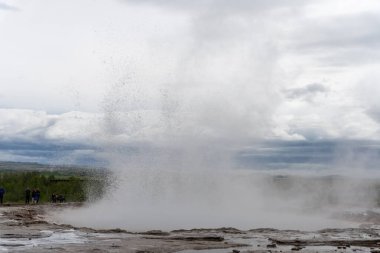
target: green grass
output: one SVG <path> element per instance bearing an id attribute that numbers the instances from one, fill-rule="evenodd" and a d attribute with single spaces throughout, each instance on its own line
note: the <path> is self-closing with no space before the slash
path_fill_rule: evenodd
<path id="1" fill-rule="evenodd" d="M 4 203 L 23 203 L 25 200 L 25 189 L 39 189 L 41 193 L 40 202 L 49 202 L 52 194 L 59 194 L 64 195 L 67 201 L 80 202 L 85 201 L 90 198 L 92 199 L 101 197 L 105 190 L 106 184 L 106 178 L 103 171 L 99 173 L 99 171 L 95 172 L 90 170 L 81 169 L 75 170 L 77 169 L 43 171 L 23 170 L 18 170 L 0 169 L 0 187 L 4 188 L 6 192 L 4 196 Z"/>

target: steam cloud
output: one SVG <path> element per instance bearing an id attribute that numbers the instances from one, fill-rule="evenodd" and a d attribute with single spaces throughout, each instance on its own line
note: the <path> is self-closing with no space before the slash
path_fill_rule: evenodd
<path id="1" fill-rule="evenodd" d="M 121 73 L 111 87 L 103 102 L 104 116 L 102 122 L 102 144 L 106 151 L 103 155 L 109 162 L 117 180 L 103 199 L 84 208 L 63 213 L 56 219 L 82 226 L 101 227 L 121 227 L 132 230 L 164 229 L 231 226 L 241 228 L 269 226 L 285 228 L 320 228 L 330 226 L 343 226 L 348 224 L 327 219 L 331 212 L 348 208 L 369 208 L 374 206 L 376 197 L 375 181 L 338 176 L 329 176 L 331 171 L 322 176 L 299 171 L 282 173 L 281 177 L 273 172 L 256 172 L 241 170 L 235 160 L 237 152 L 249 145 L 274 136 L 273 121 L 283 99 L 281 92 L 289 81 L 279 66 L 279 51 L 283 45 L 275 41 L 282 33 L 281 27 L 269 19 L 263 18 L 250 5 L 251 11 L 229 12 L 228 0 L 223 2 L 217 10 L 204 12 L 190 4 L 191 35 L 168 68 L 162 68 L 155 81 L 144 79 L 144 66 L 131 66 L 133 75 Z M 296 97 L 325 92 L 324 86 L 316 83 L 303 88 L 290 90 L 288 96 Z M 267 4 L 252 4 L 268 16 L 281 9 L 285 14 L 292 11 L 292 5 L 280 6 L 276 9 L 269 8 Z M 166 1 L 160 1 L 160 6 L 179 7 Z M 153 56 L 151 61 L 159 64 L 164 58 Z M 255 1 L 237 1 L 237 5 L 241 4 Z M 209 7 L 214 5 L 217 1 L 208 1 Z M 152 51 L 157 48 L 152 44 Z"/>

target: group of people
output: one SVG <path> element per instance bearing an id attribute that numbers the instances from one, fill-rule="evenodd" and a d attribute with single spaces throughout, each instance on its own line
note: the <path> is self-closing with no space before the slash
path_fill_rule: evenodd
<path id="1" fill-rule="evenodd" d="M 30 204 L 30 203 L 34 204 L 38 204 L 40 200 L 41 194 L 40 190 L 38 188 L 36 189 L 32 189 L 26 188 L 25 191 L 25 204 Z M 51 203 L 62 203 L 66 201 L 64 195 L 54 193 L 51 197 Z M 0 186 L 0 205 L 3 204 L 4 194 L 5 196 L 5 191 L 4 187 Z"/>
<path id="2" fill-rule="evenodd" d="M 0 186 L 0 204 L 3 204 L 3 200 L 5 192 L 5 189 L 4 188 Z"/>
<path id="3" fill-rule="evenodd" d="M 61 203 L 65 202 L 65 197 L 63 195 L 59 194 L 57 194 L 53 193 L 51 197 L 51 202 L 54 203 L 59 203 L 57 202 Z"/>
<path id="4" fill-rule="evenodd" d="M 25 191 L 25 204 L 29 204 L 31 200 L 33 204 L 38 204 L 40 199 L 40 191 L 41 190 L 37 189 L 30 190 L 28 187 Z"/>

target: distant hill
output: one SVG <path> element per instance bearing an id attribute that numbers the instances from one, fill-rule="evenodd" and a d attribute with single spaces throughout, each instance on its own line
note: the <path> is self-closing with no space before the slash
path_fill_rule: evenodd
<path id="1" fill-rule="evenodd" d="M 13 171 L 38 171 L 42 172 L 47 171 L 55 171 L 73 173 L 77 174 L 82 172 L 85 173 L 92 172 L 96 171 L 98 173 L 107 171 L 107 169 L 99 167 L 82 166 L 70 165 L 58 165 L 44 164 L 28 162 L 16 162 L 4 161 L 0 161 L 0 172 Z"/>

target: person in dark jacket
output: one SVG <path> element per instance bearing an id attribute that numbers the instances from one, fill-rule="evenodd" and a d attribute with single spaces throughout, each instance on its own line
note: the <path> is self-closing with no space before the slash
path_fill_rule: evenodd
<path id="1" fill-rule="evenodd" d="M 25 191 L 25 204 L 29 204 L 30 202 L 31 195 L 31 191 L 28 187 Z"/>
<path id="2" fill-rule="evenodd" d="M 35 204 L 36 202 L 36 191 L 37 190 L 33 189 L 31 194 L 32 200 L 32 204 Z"/>
<path id="3" fill-rule="evenodd" d="M 3 198 L 5 193 L 5 189 L 4 188 L 0 186 L 0 204 L 3 204 Z"/>
<path id="4" fill-rule="evenodd" d="M 56 203 L 57 201 L 57 196 L 54 192 L 51 196 L 51 203 Z"/>
<path id="5" fill-rule="evenodd" d="M 39 202 L 40 196 L 40 190 L 38 189 L 37 188 L 35 198 L 36 204 L 40 203 Z"/>

